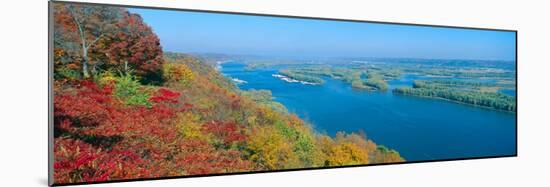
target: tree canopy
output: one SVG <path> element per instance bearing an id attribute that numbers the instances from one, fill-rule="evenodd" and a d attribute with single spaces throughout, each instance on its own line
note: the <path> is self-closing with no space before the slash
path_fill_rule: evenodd
<path id="1" fill-rule="evenodd" d="M 71 63 L 73 68 L 65 69 L 59 69 L 67 66 L 56 66 L 58 71 L 77 71 L 78 75 L 87 78 L 98 73 L 100 69 L 103 70 L 109 70 L 127 73 L 130 70 L 134 70 L 144 83 L 156 83 L 160 82 L 160 78 L 161 66 L 163 62 L 162 51 L 159 39 L 149 26 L 143 22 L 141 16 L 129 12 L 125 9 L 116 7 L 108 6 L 76 5 L 70 4 L 55 4 L 54 13 L 54 47 L 58 52 L 56 58 L 56 63 L 65 65 Z"/>

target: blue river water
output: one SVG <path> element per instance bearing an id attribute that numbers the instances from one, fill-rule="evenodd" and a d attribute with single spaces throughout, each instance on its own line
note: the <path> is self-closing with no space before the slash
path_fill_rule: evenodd
<path id="1" fill-rule="evenodd" d="M 367 136 L 378 144 L 397 150 L 407 161 L 419 161 L 449 159 L 481 157 L 513 155 L 516 153 L 516 117 L 514 113 L 504 112 L 470 106 L 443 100 L 394 95 L 390 91 L 384 92 L 370 92 L 353 90 L 350 85 L 338 80 L 327 79 L 324 85 L 305 85 L 298 83 L 288 83 L 272 76 L 277 72 L 277 68 L 258 69 L 246 72 L 242 63 L 223 63 L 221 70 L 224 75 L 246 81 L 247 83 L 238 85 L 242 90 L 255 89 L 264 89 L 271 90 L 274 100 L 285 105 L 289 111 L 295 113 L 313 126 L 316 131 L 333 136 L 339 131 L 352 132 L 363 131 Z M 389 81 L 390 90 L 395 87 L 411 85 L 413 79 L 420 78 L 413 75 L 406 75 L 397 80 Z"/>

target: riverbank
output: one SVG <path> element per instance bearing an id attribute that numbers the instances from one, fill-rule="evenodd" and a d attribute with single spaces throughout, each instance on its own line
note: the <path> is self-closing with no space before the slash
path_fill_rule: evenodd
<path id="1" fill-rule="evenodd" d="M 290 111 L 309 122 L 317 130 L 333 136 L 339 131 L 344 130 L 350 132 L 363 131 L 368 138 L 398 151 L 408 161 L 419 161 L 431 159 L 451 159 L 469 157 L 493 156 L 514 154 L 515 148 L 515 115 L 511 113 L 470 106 L 436 99 L 430 99 L 393 95 L 391 91 L 379 92 L 364 92 L 355 89 L 345 81 L 333 79 L 326 79 L 322 85 L 310 86 L 297 83 L 289 84 L 272 75 L 287 67 L 266 68 L 244 71 L 241 65 L 233 64 L 224 69 L 224 74 L 248 81 L 248 84 L 239 86 L 242 90 L 255 89 L 270 90 L 276 101 L 281 103 Z M 403 76 L 393 81 L 388 81 L 388 88 L 411 85 L 417 77 Z"/>

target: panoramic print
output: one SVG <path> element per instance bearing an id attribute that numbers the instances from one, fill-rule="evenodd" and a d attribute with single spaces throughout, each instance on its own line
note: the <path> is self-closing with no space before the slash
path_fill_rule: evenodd
<path id="1" fill-rule="evenodd" d="M 516 32 L 382 23 L 312 19 L 112 6 L 56 2 L 51 4 L 53 76 L 53 183 L 64 184 L 220 174 L 319 168 L 512 156 L 516 156 Z"/>

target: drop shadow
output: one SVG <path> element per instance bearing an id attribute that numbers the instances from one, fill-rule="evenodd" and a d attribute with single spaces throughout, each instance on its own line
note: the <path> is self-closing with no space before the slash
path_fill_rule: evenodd
<path id="1" fill-rule="evenodd" d="M 39 178 L 35 180 L 37 183 L 43 186 L 49 186 L 49 183 L 47 178 Z"/>

